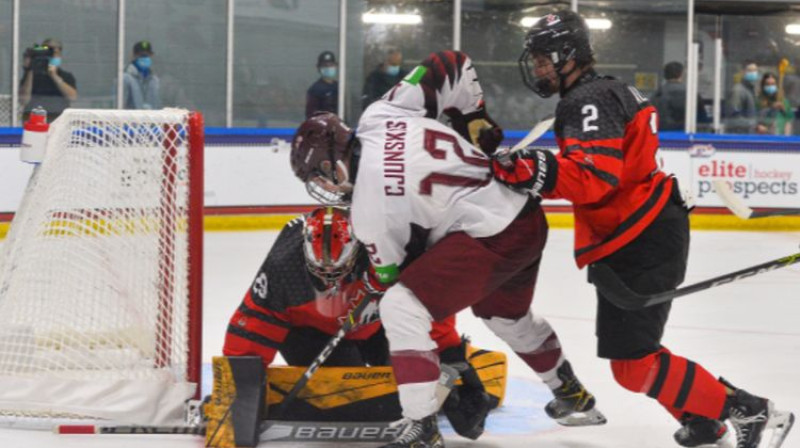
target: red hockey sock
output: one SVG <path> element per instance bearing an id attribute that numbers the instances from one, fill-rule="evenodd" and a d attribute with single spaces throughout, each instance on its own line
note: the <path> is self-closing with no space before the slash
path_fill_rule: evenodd
<path id="1" fill-rule="evenodd" d="M 611 364 L 615 378 L 620 385 L 632 391 L 646 394 L 660 403 L 677 418 L 684 412 L 716 419 L 720 419 L 727 394 L 725 388 L 720 382 L 701 366 L 689 360 L 672 354 L 666 349 L 662 349 L 657 352 L 636 360 L 612 360 Z"/>

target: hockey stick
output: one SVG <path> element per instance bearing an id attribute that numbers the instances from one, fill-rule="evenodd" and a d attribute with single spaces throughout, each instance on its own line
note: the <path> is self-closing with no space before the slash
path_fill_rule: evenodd
<path id="1" fill-rule="evenodd" d="M 716 179 L 712 181 L 717 194 L 726 206 L 729 209 L 738 217 L 745 220 L 755 218 L 775 216 L 783 216 L 800 215 L 800 208 L 782 209 L 767 211 L 755 211 L 746 205 L 732 190 L 726 181 L 721 179 Z"/>
<path id="2" fill-rule="evenodd" d="M 548 131 L 555 121 L 555 117 L 549 117 L 537 123 L 525 137 L 508 150 L 502 151 L 497 154 L 496 158 L 502 165 L 507 166 L 510 164 L 510 155 L 528 146 L 532 143 L 539 139 L 542 135 Z"/>
<path id="3" fill-rule="evenodd" d="M 56 434 L 162 434 L 205 435 L 206 428 L 201 426 L 113 426 L 91 425 L 58 425 L 53 429 Z"/>
<path id="4" fill-rule="evenodd" d="M 800 252 L 791 255 L 703 281 L 687 286 L 655 294 L 642 294 L 632 291 L 616 274 L 609 266 L 600 263 L 591 265 L 589 274 L 590 280 L 606 298 L 618 307 L 627 310 L 636 310 L 670 301 L 680 297 L 771 271 L 800 262 Z"/>
<path id="5" fill-rule="evenodd" d="M 326 360 L 344 337 L 355 325 L 356 319 L 366 307 L 371 300 L 371 295 L 367 295 L 361 301 L 346 317 L 345 321 L 337 333 L 332 337 L 313 362 L 309 366 L 297 382 L 286 395 L 278 408 L 277 415 L 282 418 L 289 404 L 293 402 L 299 393 L 305 386 L 317 370 Z"/>

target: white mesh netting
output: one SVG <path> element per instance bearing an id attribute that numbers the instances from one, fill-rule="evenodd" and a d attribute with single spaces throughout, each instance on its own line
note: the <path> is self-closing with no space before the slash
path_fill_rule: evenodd
<path id="1" fill-rule="evenodd" d="M 51 126 L 44 162 L 35 169 L 0 253 L 0 414 L 85 416 L 141 424 L 165 423 L 178 417 L 184 400 L 191 397 L 196 389 L 187 377 L 189 317 L 188 269 L 189 265 L 188 219 L 189 201 L 188 166 L 188 112 L 180 110 L 148 111 L 67 110 Z"/>

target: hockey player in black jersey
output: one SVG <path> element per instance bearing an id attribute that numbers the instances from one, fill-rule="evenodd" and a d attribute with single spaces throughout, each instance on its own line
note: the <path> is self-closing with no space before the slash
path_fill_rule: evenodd
<path id="1" fill-rule="evenodd" d="M 543 17 L 528 31 L 520 64 L 525 84 L 543 98 L 558 93 L 562 97 L 556 109 L 555 132 L 560 151 L 557 155 L 543 149 L 530 149 L 498 157 L 493 164 L 495 177 L 507 185 L 549 198 L 565 198 L 573 203 L 575 218 L 575 256 L 578 267 L 590 266 L 600 262 L 612 268 L 633 290 L 650 295 L 677 287 L 684 280 L 689 244 L 688 208 L 683 202 L 675 179 L 661 171 L 656 161 L 658 116 L 654 107 L 635 88 L 612 78 L 600 76 L 593 70 L 594 58 L 585 21 L 576 13 L 566 10 Z M 718 442 L 726 433 L 725 419 L 731 422 L 737 433 L 737 448 L 758 448 L 765 427 L 775 428 L 769 448 L 779 448 L 793 421 L 793 414 L 774 411 L 772 403 L 715 378 L 699 364 L 671 352 L 660 343 L 672 303 L 666 303 L 636 311 L 618 309 L 598 291 L 597 330 L 599 356 L 610 360 L 614 377 L 622 387 L 655 399 L 683 425 L 674 436 L 679 445 L 691 447 Z"/>

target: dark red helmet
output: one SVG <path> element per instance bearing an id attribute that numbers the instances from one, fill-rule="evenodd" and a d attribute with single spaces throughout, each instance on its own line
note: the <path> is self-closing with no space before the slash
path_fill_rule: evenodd
<path id="1" fill-rule="evenodd" d="M 343 208 L 335 207 L 321 207 L 307 214 L 304 221 L 304 253 L 308 270 L 328 285 L 331 285 L 353 270 L 359 251 L 359 244 L 352 233 L 349 217 L 349 211 Z"/>
<path id="2" fill-rule="evenodd" d="M 535 23 L 526 34 L 524 50 L 519 59 L 519 65 L 522 75 L 524 84 L 540 96 L 548 97 L 555 93 L 559 86 L 555 86 L 544 77 L 537 77 L 534 73 L 534 65 L 532 58 L 537 55 L 544 56 L 550 60 L 557 75 L 561 80 L 562 87 L 567 74 L 560 73 L 566 64 L 571 60 L 575 60 L 577 69 L 594 63 L 594 55 L 590 44 L 588 28 L 583 18 L 577 13 L 567 9 L 544 16 Z"/>
<path id="3" fill-rule="evenodd" d="M 352 189 L 349 172 L 349 164 L 352 153 L 350 143 L 353 137 L 353 131 L 334 114 L 327 112 L 318 112 L 300 125 L 293 139 L 290 157 L 291 166 L 295 175 L 304 182 L 310 195 L 323 204 L 334 205 L 345 203 Z"/>

